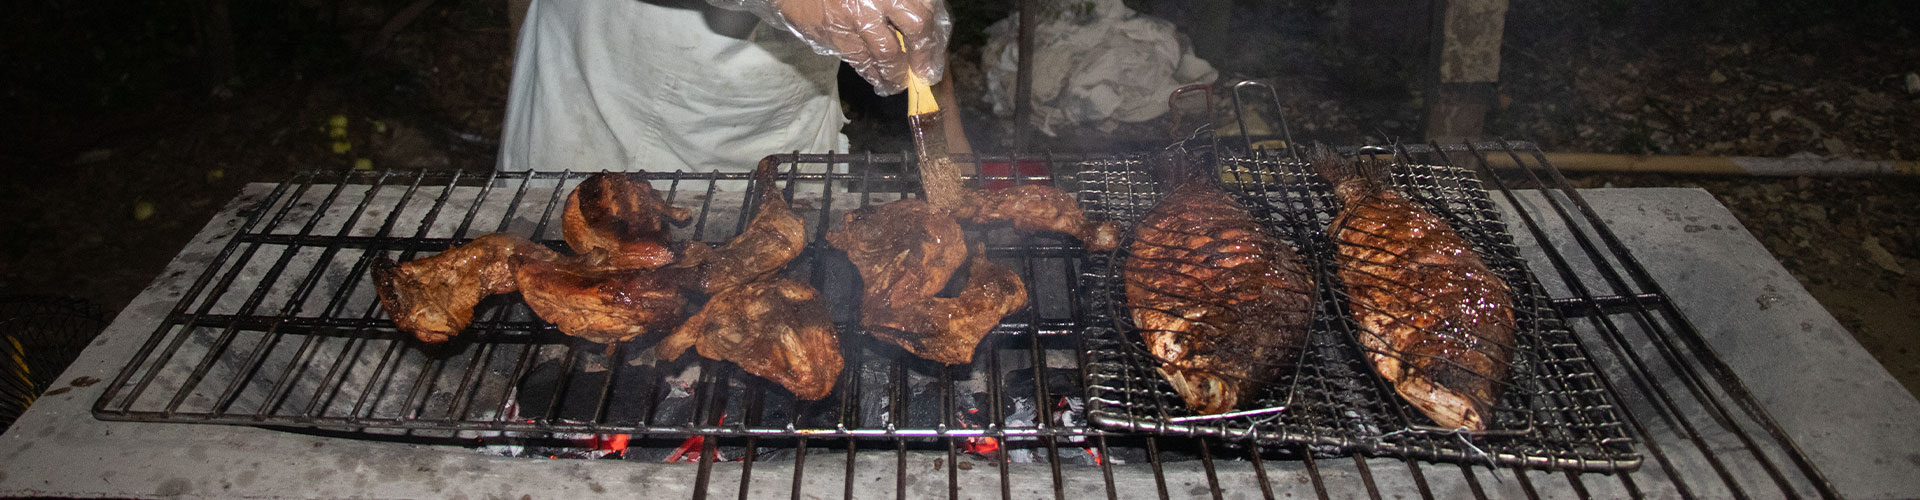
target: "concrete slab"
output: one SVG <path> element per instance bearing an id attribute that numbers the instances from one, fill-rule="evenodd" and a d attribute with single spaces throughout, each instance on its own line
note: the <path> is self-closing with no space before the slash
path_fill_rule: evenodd
<path id="1" fill-rule="evenodd" d="M 239 226 L 239 214 L 271 188 L 253 184 L 208 225 L 148 289 L 136 298 L 59 380 L 64 392 L 44 397 L 0 439 L 0 496 L 190 497 L 201 498 L 582 498 L 691 497 L 698 468 L 688 464 L 515 459 L 479 455 L 468 449 L 310 436 L 250 427 L 109 422 L 92 418 L 89 405 L 146 338 L 193 278 Z M 1913 419 L 1920 405 L 1886 374 L 1709 195 L 1696 189 L 1585 190 L 1584 194 L 1778 419 L 1847 497 L 1908 498 L 1919 496 L 1920 426 Z M 1500 471 L 1376 459 L 1328 458 L 1317 461 L 1318 484 L 1300 461 L 1266 461 L 1267 483 L 1275 497 L 1310 496 L 1321 486 L 1334 498 L 1365 497 L 1369 483 L 1388 496 L 1414 496 L 1418 478 L 1435 498 L 1469 497 L 1476 488 L 1494 497 L 1615 498 L 1630 493 L 1616 476 Z M 788 497 L 796 481 L 807 496 L 890 497 L 902 486 L 911 497 L 946 496 L 946 464 L 942 453 L 862 453 L 852 457 L 842 454 L 810 455 L 803 468 L 788 462 L 755 463 L 750 498 Z M 1004 483 L 1015 498 L 1054 496 L 1054 471 L 1041 464 L 1014 464 L 1006 472 L 965 457 L 952 486 L 963 498 L 998 497 Z M 1164 484 L 1146 463 L 1115 465 L 1113 495 L 1122 498 L 1155 498 L 1162 486 L 1175 497 L 1208 496 L 1209 473 L 1199 461 L 1163 463 Z M 1227 498 L 1261 498 L 1260 477 L 1234 450 L 1219 450 L 1212 476 Z M 1098 495 L 1107 488 L 1100 468 L 1066 467 L 1058 490 L 1069 496 Z M 1696 456 L 1675 454 L 1693 492 L 1704 497 L 1726 496 Z M 710 495 L 738 496 L 743 465 L 725 462 L 713 466 Z M 1678 491 L 1657 466 L 1632 475 L 1639 493 L 1654 497 L 1675 497 Z M 1550 287 L 1558 285 L 1537 247 L 1527 256 Z M 1522 201 L 1534 215 L 1551 214 L 1534 194 L 1523 194 Z M 1736 473 L 1757 492 L 1772 488 L 1749 471 Z M 1564 232 L 1548 232 L 1556 248 L 1569 248 Z M 817 440 L 815 445 L 845 447 L 845 440 Z M 863 448 L 887 448 L 887 442 L 866 441 Z M 1518 226 L 1523 247 L 1534 246 Z"/>

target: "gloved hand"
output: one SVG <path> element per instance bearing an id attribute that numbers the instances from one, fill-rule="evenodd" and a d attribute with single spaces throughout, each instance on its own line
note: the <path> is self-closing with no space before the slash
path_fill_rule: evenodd
<path id="1" fill-rule="evenodd" d="M 951 29 L 951 20 L 944 0 L 707 0 L 722 8 L 752 11 L 774 25 L 785 27 L 807 42 L 818 54 L 839 56 L 870 82 L 881 95 L 893 94 L 906 88 L 909 69 L 932 83 L 940 80 L 946 61 L 946 48 Z M 904 54 L 894 34 L 896 29 L 903 37 L 906 47 Z"/>

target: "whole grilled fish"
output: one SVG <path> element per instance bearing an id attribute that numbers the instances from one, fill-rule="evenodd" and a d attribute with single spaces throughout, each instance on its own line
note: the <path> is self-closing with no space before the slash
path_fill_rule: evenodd
<path id="1" fill-rule="evenodd" d="M 1505 390 L 1516 330 L 1508 288 L 1457 233 L 1439 217 L 1419 207 L 1364 174 L 1366 166 L 1322 151 L 1315 155 L 1314 168 L 1331 182 L 1344 208 L 1330 224 L 1337 251 L 1338 272 L 1348 292 L 1351 310 L 1359 325 L 1358 339 L 1377 373 L 1393 385 L 1397 393 L 1442 427 L 1484 431 L 1496 401 Z"/>
<path id="2" fill-rule="evenodd" d="M 1270 233 L 1251 213 L 1204 175 L 1186 175 L 1168 196 L 1151 209 L 1136 228 L 1123 269 L 1125 291 L 1132 318 L 1150 352 L 1162 363 L 1158 369 L 1190 408 L 1204 415 L 1228 412 L 1253 397 L 1256 390 L 1292 364 L 1305 342 L 1313 310 L 1313 281 L 1290 246 Z"/>

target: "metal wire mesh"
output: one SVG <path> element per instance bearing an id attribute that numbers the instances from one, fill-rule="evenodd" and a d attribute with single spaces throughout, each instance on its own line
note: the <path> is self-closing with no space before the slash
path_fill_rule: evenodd
<path id="1" fill-rule="evenodd" d="M 1087 281 L 1110 271 L 1082 258 L 1073 243 L 1000 232 L 986 235 L 989 255 L 1025 277 L 1036 304 L 1002 322 L 969 366 L 933 366 L 853 334 L 850 309 L 837 312 L 849 368 L 827 400 L 799 405 L 781 389 L 722 363 L 695 360 L 669 366 L 636 361 L 644 347 L 625 347 L 608 361 L 600 346 L 575 342 L 530 316 L 510 296 L 491 299 L 461 341 L 425 349 L 391 329 L 373 301 L 364 263 L 377 252 L 405 261 L 499 229 L 557 242 L 554 207 L 578 174 L 517 174 L 472 178 L 452 173 L 303 173 L 266 191 L 230 225 L 215 225 L 209 237 L 230 239 L 178 293 L 179 301 L 95 406 L 100 419 L 344 429 L 377 440 L 389 428 L 412 436 L 467 435 L 464 431 L 635 433 L 634 443 L 687 447 L 677 436 L 704 436 L 692 481 L 698 496 L 767 490 L 766 481 L 791 482 L 792 497 L 831 494 L 803 487 L 802 471 L 839 476 L 851 496 L 856 474 L 891 468 L 897 497 L 927 478 L 917 467 L 945 468 L 947 497 L 992 496 L 991 488 L 971 491 L 962 459 L 975 443 L 995 443 L 999 497 L 1026 490 L 1064 498 L 1079 487 L 1104 484 L 1107 498 L 1258 491 L 1266 496 L 1453 495 L 1549 497 L 1807 495 L 1832 496 L 1832 488 L 1699 342 L 1699 336 L 1583 203 L 1556 195 L 1543 197 L 1555 213 L 1513 203 L 1518 190 L 1562 190 L 1563 180 L 1534 178 L 1529 185 L 1490 184 L 1537 242 L 1546 241 L 1542 226 L 1558 224 L 1602 239 L 1581 244 L 1589 264 L 1568 264 L 1581 255 L 1546 249 L 1563 294 L 1550 302 L 1582 332 L 1573 345 L 1541 340 L 1547 352 L 1530 365 L 1544 392 L 1585 393 L 1545 374 L 1574 371 L 1583 357 L 1608 368 L 1593 381 L 1632 411 L 1616 410 L 1629 423 L 1590 431 L 1630 433 L 1657 466 L 1608 475 L 1574 473 L 1577 464 L 1533 463 L 1566 471 L 1477 469 L 1479 454 L 1445 465 L 1341 451 L 1332 445 L 1241 446 L 1245 441 L 1115 432 L 1085 425 L 1080 412 L 1038 410 L 1050 404 L 1072 406 L 1102 380 L 1092 359 L 1112 349 L 1112 324 L 1087 300 L 1099 300 Z M 913 180 L 892 175 L 906 155 L 781 155 L 790 168 L 780 181 L 816 236 L 839 210 L 891 200 Z M 1157 188 L 1124 157 L 1023 156 L 1058 175 L 1019 178 L 1085 192 L 1086 206 L 1138 213 L 1150 208 Z M 745 176 L 648 174 L 680 204 L 708 214 L 675 238 L 720 241 L 738 229 L 744 200 L 711 186 Z M 1353 358 L 1349 340 L 1321 334 L 1313 352 L 1348 357 L 1340 376 L 1321 376 L 1327 387 L 1375 397 L 1376 420 L 1391 425 L 1415 421 Z M 1400 156 L 1411 165 L 1473 165 L 1480 155 L 1508 155 L 1540 176 L 1556 175 L 1530 144 L 1403 148 Z M 853 303 L 852 269 L 836 269 L 816 243 L 787 272 L 812 283 L 834 302 Z M 1469 185 L 1455 168 L 1426 173 L 1406 170 L 1395 182 L 1429 205 Z M 1308 195 L 1271 193 L 1259 204 L 1273 214 L 1325 205 L 1309 184 L 1276 184 Z M 1417 450 L 1448 450 L 1444 437 L 1404 432 L 1385 442 Z M 1459 218 L 1492 217 L 1484 195 L 1460 198 Z M 1245 169 L 1272 176 L 1278 158 L 1254 157 Z M 1572 271 L 1574 265 L 1603 267 L 1604 280 Z M 1339 331 L 1333 315 L 1323 311 L 1317 331 Z M 754 462 L 791 462 L 756 476 Z M 1095 193 L 1140 193 L 1096 202 Z M 1046 467 L 1008 467 L 1023 459 L 1047 463 Z M 719 460 L 744 461 L 744 467 L 715 468 Z M 1566 417 L 1576 427 L 1599 417 Z M 819 467 L 844 460 L 844 472 Z M 1529 414 L 1533 430 L 1549 422 Z"/>
<path id="2" fill-rule="evenodd" d="M 63 391 L 71 388 L 53 389 L 55 380 L 66 367 L 93 339 L 105 325 L 98 308 L 87 301 L 72 298 L 42 295 L 0 295 L 0 432 L 4 432 L 37 398 L 50 390 Z"/>
<path id="3" fill-rule="evenodd" d="M 1592 471 L 1632 470 L 1641 464 L 1615 405 L 1598 385 L 1596 368 L 1571 348 L 1576 343 L 1518 254 L 1492 202 L 1472 172 L 1445 165 L 1415 164 L 1392 169 L 1389 184 L 1451 223 L 1511 288 L 1519 333 L 1510 384 L 1484 431 L 1458 432 L 1437 428 L 1374 375 L 1357 342 L 1347 294 L 1334 272 L 1332 244 L 1326 228 L 1340 207 L 1328 185 L 1304 164 L 1274 155 L 1221 159 L 1219 176 L 1284 237 L 1313 265 L 1320 288 L 1320 306 L 1300 366 L 1269 384 L 1256 400 L 1236 412 L 1209 416 L 1192 414 L 1155 370 L 1159 364 L 1135 335 L 1118 267 L 1128 258 L 1125 249 L 1090 257 L 1089 291 L 1095 314 L 1104 314 L 1113 326 L 1090 329 L 1096 338 L 1089 418 L 1096 423 L 1123 429 L 1256 440 L 1267 444 L 1298 443 L 1338 451 L 1439 460 Z M 1110 219 L 1134 223 L 1155 204 L 1165 190 L 1146 174 L 1151 159 L 1143 157 L 1100 165 L 1082 172 L 1083 202 Z"/>
<path id="4" fill-rule="evenodd" d="M 443 173 L 307 173 L 287 182 L 259 202 L 230 244 L 184 296 L 96 407 L 104 419 L 470 431 L 608 432 L 808 436 L 989 436 L 1078 435 L 1096 431 L 1084 425 L 1058 425 L 1041 418 L 1003 418 L 1016 399 L 1029 406 L 1052 395 L 1041 380 L 1077 372 L 1078 346 L 1065 334 L 1077 330 L 1076 243 L 998 230 L 978 235 L 989 257 L 1019 273 L 1035 297 L 1029 307 L 1003 320 L 971 364 L 946 366 L 916 358 L 860 332 L 856 315 L 858 274 L 818 237 L 848 209 L 898 199 L 911 183 L 893 174 L 902 156 L 840 155 L 788 164 L 780 183 L 808 223 L 810 246 L 784 273 L 821 289 L 840 331 L 848 365 L 832 394 L 819 401 L 801 401 L 779 386 L 741 372 L 731 364 L 688 358 L 673 363 L 655 359 L 649 337 L 611 350 L 561 334 L 512 295 L 492 296 L 476 308 L 476 322 L 448 345 L 425 345 L 395 331 L 373 296 L 367 266 L 376 255 L 408 261 L 494 231 L 522 234 L 557 248 L 559 202 L 585 175 L 527 174 L 479 180 Z M 644 174 L 664 190 L 667 201 L 698 209 L 695 222 L 675 232 L 675 240 L 721 242 L 741 230 L 748 215 L 744 174 Z M 994 182 L 1049 182 L 1051 178 L 1002 176 Z M 1018 372 L 1027 382 L 1007 385 Z"/>

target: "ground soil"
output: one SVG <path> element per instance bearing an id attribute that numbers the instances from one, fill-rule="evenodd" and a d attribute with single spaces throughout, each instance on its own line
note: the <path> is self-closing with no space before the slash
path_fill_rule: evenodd
<path id="1" fill-rule="evenodd" d="M 111 1 L 75 5 L 35 4 L 0 22 L 0 40 L 12 73 L 1 85 L 4 180 L 0 185 L 0 294 L 49 294 L 86 299 L 111 312 L 121 309 L 245 182 L 275 182 L 300 169 L 347 169 L 363 158 L 374 167 L 487 170 L 492 166 L 510 72 L 513 35 L 503 3 L 433 4 L 376 52 L 368 51 L 402 7 L 388 2 L 297 2 L 231 6 L 236 71 L 231 78 L 210 82 L 206 37 L 195 33 L 192 13 L 166 6 Z M 1715 3 L 1710 9 L 1670 1 L 1516 1 L 1509 15 L 1497 109 L 1488 117 L 1491 135 L 1535 141 L 1548 151 L 1651 154 L 1781 156 L 1804 153 L 1886 160 L 1920 159 L 1920 40 L 1898 2 L 1872 2 L 1842 12 L 1812 1 Z M 1920 264 L 1920 183 L 1911 178 L 1754 177 L 1582 174 L 1574 182 L 1588 186 L 1695 186 L 1711 191 L 1910 390 L 1920 389 Z M 1281 87 L 1284 116 L 1304 138 L 1345 144 L 1419 138 L 1426 47 L 1415 36 L 1369 37 L 1381 19 L 1425 23 L 1422 12 L 1371 12 L 1359 22 L 1341 1 L 1237 2 L 1229 29 L 1243 42 L 1234 51 L 1206 53 L 1227 79 L 1263 78 Z M 990 151 L 1010 144 L 1010 123 L 983 110 L 978 56 L 984 24 L 1006 14 L 1005 7 L 957 4 L 953 71 L 977 147 Z M 906 138 L 897 100 L 874 98 L 855 80 L 846 92 L 855 150 L 901 151 Z M 1130 125 L 1112 134 L 1033 139 L 1041 147 L 1064 149 L 1159 142 L 1167 122 Z M 326 124 L 336 115 L 348 118 L 350 151 L 336 153 Z M 1185 24 L 1184 2 L 1139 2 L 1140 9 Z"/>

